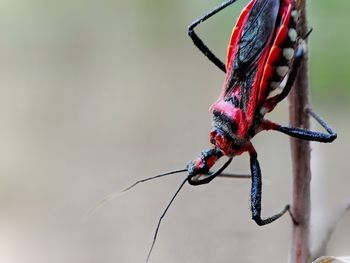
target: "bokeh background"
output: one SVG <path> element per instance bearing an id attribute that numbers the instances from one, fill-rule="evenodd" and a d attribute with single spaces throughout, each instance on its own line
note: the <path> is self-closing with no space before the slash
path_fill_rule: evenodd
<path id="1" fill-rule="evenodd" d="M 225 76 L 201 55 L 187 36 L 186 25 L 221 2 L 205 0 L 179 0 L 175 1 L 153 0 L 65 0 L 61 1 L 41 0 L 0 0 L 0 263 L 80 263 L 143 262 L 147 254 L 158 218 L 184 176 L 178 175 L 145 184 L 100 208 L 83 223 L 82 219 L 88 209 L 106 195 L 124 187 L 138 179 L 164 171 L 181 168 L 208 146 L 208 133 L 210 126 L 209 106 L 217 97 Z M 184 188 L 164 219 L 152 257 L 150 262 L 258 262 L 286 262 L 289 250 L 291 223 L 288 216 L 269 226 L 259 227 L 250 219 L 249 202 L 250 181 L 218 179 L 205 186 Z M 313 144 L 312 160 L 313 178 L 313 205 L 316 222 L 324 222 L 349 195 L 350 176 L 348 167 L 350 77 L 349 0 L 309 0 L 309 24 L 315 29 L 310 37 L 312 102 L 314 108 L 338 131 L 339 139 L 330 145 Z M 257 135 L 253 141 L 258 151 L 264 177 L 263 215 L 270 215 L 282 208 L 291 199 L 291 165 L 288 137 L 272 132 Z M 198 32 L 220 57 L 225 58 L 226 46 L 235 20 L 246 1 L 241 1 L 199 27 Z M 341 220 L 330 244 L 329 255 L 350 254 L 350 214 Z M 234 160 L 229 170 L 233 172 L 250 172 L 247 155 Z M 269 118 L 283 123 L 288 123 L 287 102 L 283 102 Z"/>

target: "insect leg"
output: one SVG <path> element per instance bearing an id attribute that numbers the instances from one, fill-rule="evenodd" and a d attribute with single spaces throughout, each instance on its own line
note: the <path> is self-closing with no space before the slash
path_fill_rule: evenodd
<path id="1" fill-rule="evenodd" d="M 203 42 L 194 31 L 194 28 L 202 22 L 203 22 L 214 15 L 228 6 L 232 4 L 238 0 L 230 0 L 221 4 L 205 15 L 199 18 L 193 22 L 192 23 L 188 28 L 188 34 L 192 40 L 195 46 L 213 63 L 220 69 L 224 72 L 226 73 L 226 68 L 225 63 L 223 63 L 220 59 L 216 57 L 213 53 Z"/>
<path id="2" fill-rule="evenodd" d="M 298 128 L 293 128 L 285 126 L 280 126 L 275 129 L 276 130 L 296 138 L 313 141 L 323 142 L 328 143 L 333 141 L 337 138 L 337 134 L 336 133 L 323 119 L 310 109 L 308 109 L 308 113 L 326 130 L 328 134 L 325 133 L 312 131 Z"/>
<path id="3" fill-rule="evenodd" d="M 222 173 L 217 176 L 218 177 L 222 178 L 237 179 L 250 179 L 251 177 L 251 175 L 249 174 L 232 174 Z"/>
<path id="4" fill-rule="evenodd" d="M 307 109 L 308 114 L 309 114 L 328 132 L 326 133 L 312 131 L 299 128 L 295 128 L 286 126 L 279 125 L 269 121 L 265 121 L 264 125 L 266 130 L 272 129 L 286 134 L 293 137 L 305 140 L 322 142 L 327 143 L 329 143 L 333 141 L 337 138 L 337 134 L 336 133 L 323 119 L 310 109 Z"/>
<path id="5" fill-rule="evenodd" d="M 290 211 L 290 206 L 286 205 L 284 209 L 280 212 L 270 217 L 263 219 L 261 217 L 261 209 L 262 187 L 262 179 L 260 167 L 255 150 L 250 150 L 250 163 L 252 179 L 251 194 L 251 204 L 252 218 L 259 226 L 265 225 L 271 223 L 279 218 L 288 211 L 291 214 L 293 222 L 296 223 Z"/>
<path id="6" fill-rule="evenodd" d="M 202 174 L 194 174 L 196 175 L 190 174 L 187 179 L 190 185 L 199 185 L 206 184 L 210 182 L 216 177 L 219 175 L 228 167 L 232 160 L 232 156 L 231 158 L 229 158 L 223 166 L 215 172 L 214 173 Z M 203 179 L 199 179 L 202 177 L 203 177 Z"/>

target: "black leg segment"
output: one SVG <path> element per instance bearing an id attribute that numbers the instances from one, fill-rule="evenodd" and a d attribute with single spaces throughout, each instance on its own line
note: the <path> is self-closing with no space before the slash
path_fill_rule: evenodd
<path id="1" fill-rule="evenodd" d="M 222 62 L 219 58 L 215 56 L 211 50 L 207 47 L 194 31 L 194 28 L 198 25 L 214 15 L 228 6 L 232 4 L 238 0 L 230 0 L 221 4 L 205 15 L 194 21 L 188 28 L 188 34 L 197 48 L 213 63 L 220 69 L 224 72 L 226 73 L 226 68 L 225 63 Z"/>
<path id="2" fill-rule="evenodd" d="M 213 180 L 213 179 L 219 175 L 228 167 L 232 160 L 232 156 L 231 158 L 229 158 L 223 166 L 215 172 L 214 173 L 202 174 L 189 174 L 187 180 L 190 185 L 198 185 L 207 184 Z"/>
<path id="3" fill-rule="evenodd" d="M 327 131 L 327 134 L 325 133 L 307 130 L 299 128 L 295 128 L 284 126 L 278 125 L 273 129 L 281 132 L 293 137 L 305 140 L 322 142 L 327 143 L 329 143 L 333 141 L 337 138 L 337 134 L 336 133 L 323 119 L 310 109 L 307 109 L 308 113 Z"/>
<path id="4" fill-rule="evenodd" d="M 261 210 L 262 188 L 262 179 L 261 172 L 258 160 L 257 161 L 256 155 L 251 155 L 250 159 L 251 173 L 252 178 L 251 195 L 251 204 L 252 218 L 257 224 L 261 226 L 264 225 L 269 224 L 281 217 L 284 214 L 288 211 L 289 211 L 290 207 L 289 205 L 286 205 L 284 209 L 280 212 L 279 213 L 267 218 L 263 219 L 261 217 Z M 293 222 L 294 220 L 292 216 Z"/>

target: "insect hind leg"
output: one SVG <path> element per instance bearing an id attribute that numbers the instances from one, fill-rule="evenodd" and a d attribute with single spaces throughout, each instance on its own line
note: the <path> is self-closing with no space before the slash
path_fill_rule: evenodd
<path id="1" fill-rule="evenodd" d="M 337 138 L 337 134 L 328 123 L 323 120 L 323 119 L 310 109 L 307 109 L 308 114 L 311 116 L 325 129 L 327 133 L 318 132 L 299 128 L 296 128 L 274 124 L 274 126 L 272 129 L 286 134 L 293 137 L 305 140 L 322 142 L 324 143 L 328 143 L 332 142 Z"/>
<path id="2" fill-rule="evenodd" d="M 226 73 L 226 68 L 225 63 L 222 62 L 204 43 L 198 36 L 195 32 L 194 29 L 198 25 L 216 14 L 230 5 L 237 1 L 238 0 L 229 0 L 224 2 L 203 16 L 194 21 L 188 28 L 188 34 L 189 36 L 192 40 L 194 44 L 209 60 L 221 70 Z"/>

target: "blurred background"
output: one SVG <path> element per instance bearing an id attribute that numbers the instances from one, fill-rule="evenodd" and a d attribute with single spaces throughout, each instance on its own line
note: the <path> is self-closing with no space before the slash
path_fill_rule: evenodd
<path id="1" fill-rule="evenodd" d="M 184 176 L 178 175 L 141 185 L 121 197 L 106 204 L 83 222 L 86 211 L 104 196 L 128 185 L 139 179 L 165 171 L 182 168 L 208 146 L 208 134 L 210 124 L 209 107 L 219 94 L 224 77 L 192 44 L 187 35 L 187 25 L 221 2 L 205 0 L 179 0 L 175 1 L 153 0 L 72 0 L 68 1 L 18 0 L 0 0 L 0 263 L 79 263 L 143 262 L 150 246 L 157 220 Z M 259 227 L 250 219 L 249 202 L 250 180 L 217 179 L 207 186 L 195 187 L 186 185 L 164 219 L 150 262 L 256 262 L 262 259 L 266 262 L 286 262 L 289 250 L 291 223 L 288 215 L 268 226 Z M 311 88 L 313 107 L 338 131 L 338 139 L 330 145 L 312 144 L 313 204 L 315 218 L 322 222 L 328 218 L 341 203 L 350 196 L 348 166 L 350 78 L 349 0 L 309 0 L 309 24 L 315 29 L 310 38 L 311 64 Z M 263 215 L 272 215 L 291 200 L 291 164 L 288 137 L 278 133 L 266 132 L 255 137 L 253 142 L 258 152 L 264 178 Z M 225 57 L 226 48 L 235 20 L 247 1 L 240 1 L 198 28 L 198 32 L 221 59 Z M 341 221 L 331 240 L 329 254 L 336 255 L 349 254 L 350 218 L 348 213 Z M 288 122 L 287 102 L 283 101 L 269 117 L 284 124 Z M 232 172 L 249 172 L 249 160 L 245 155 L 235 159 L 229 169 Z"/>

